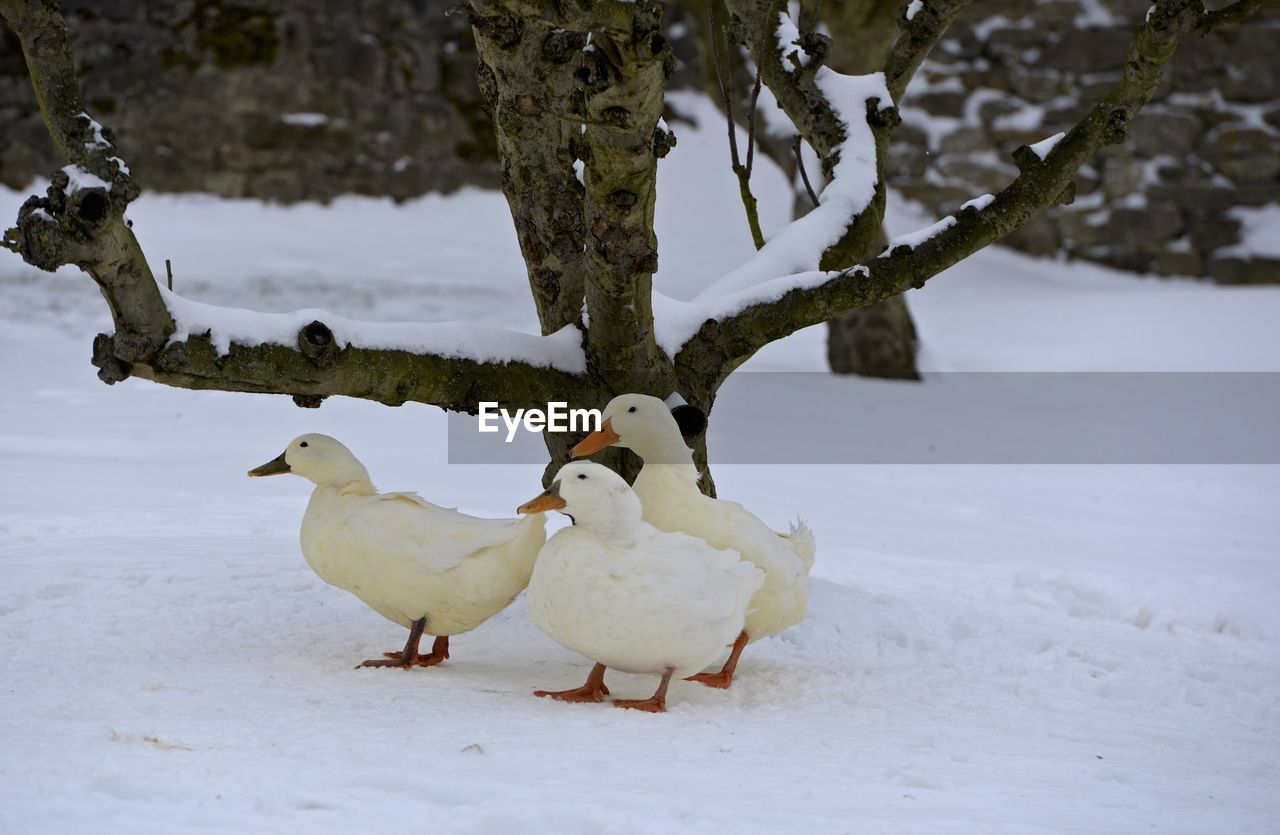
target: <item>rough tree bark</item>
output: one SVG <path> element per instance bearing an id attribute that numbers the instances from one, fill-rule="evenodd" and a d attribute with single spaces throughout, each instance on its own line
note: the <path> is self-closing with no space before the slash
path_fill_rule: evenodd
<path id="1" fill-rule="evenodd" d="M 84 112 L 67 32 L 55 0 L 0 0 L 0 15 L 19 36 L 46 126 L 69 165 L 56 173 L 45 196 L 28 198 L 3 244 L 40 269 L 77 264 L 100 286 L 116 328 L 94 341 L 93 361 L 108 384 L 132 375 L 179 387 L 289 394 L 302 406 L 318 406 L 326 396 L 345 395 L 396 405 L 410 400 L 473 413 L 482 399 L 520 408 L 560 399 L 576 407 L 598 406 L 620 391 L 638 391 L 664 397 L 675 391 L 710 415 L 717 390 L 730 373 L 760 348 L 797 330 L 897 296 L 1015 229 L 1038 212 L 1071 196 L 1073 176 L 1102 145 L 1121 141 L 1182 37 L 1236 21 L 1261 3 L 1247 0 L 1208 14 L 1198 0 L 1158 0 L 1132 41 L 1121 81 L 1044 158 L 1025 146 L 1014 155 L 1022 173 L 992 200 L 965 207 L 921 242 L 876 255 L 884 202 L 884 157 L 897 118 L 893 105 L 964 0 L 927 0 L 910 21 L 900 16 L 901 33 L 884 64 L 888 91 L 867 101 L 865 112 L 838 113 L 819 84 L 830 43 L 817 34 L 780 44 L 777 30 L 789 21 L 783 0 L 728 0 L 735 24 L 770 89 L 832 179 L 850 130 L 871 131 L 875 154 L 862 171 L 875 182 L 869 201 L 841 219 L 841 232 L 820 252 L 803 252 L 805 268 L 795 275 L 763 275 L 754 284 L 684 304 L 688 333 L 660 348 L 653 320 L 652 276 L 658 264 L 653 222 L 655 168 L 675 139 L 660 124 L 663 90 L 672 65 L 654 0 L 562 0 L 552 9 L 532 0 L 473 0 L 467 7 L 479 45 L 481 78 L 494 109 L 508 195 L 544 336 L 496 333 L 496 340 L 521 346 L 518 351 L 496 354 L 442 326 L 423 325 L 416 342 L 344 338 L 352 323 L 260 315 L 264 336 L 220 337 L 208 322 L 220 309 L 194 305 L 159 287 L 123 214 L 140 189 L 113 146 L 111 133 Z M 574 438 L 547 436 L 553 468 L 563 461 Z M 705 437 L 694 439 L 698 461 L 706 466 Z M 635 463 L 619 456 L 611 462 L 625 474 Z"/>
<path id="2" fill-rule="evenodd" d="M 860 309 L 847 312 L 827 323 L 827 355 L 830 368 L 833 372 L 877 378 L 919 380 L 916 362 L 917 333 L 905 296 L 900 294 Z M 848 0 L 838 3 L 822 3 L 819 12 L 832 37 L 830 66 L 842 73 L 861 74 L 877 71 L 884 67 L 894 43 L 902 8 L 895 0 Z M 882 235 L 877 247 L 888 242 Z"/>

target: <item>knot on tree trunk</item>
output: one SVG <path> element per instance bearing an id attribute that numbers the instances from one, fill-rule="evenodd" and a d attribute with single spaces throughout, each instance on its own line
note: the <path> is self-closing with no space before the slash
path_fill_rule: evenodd
<path id="1" fill-rule="evenodd" d="M 891 129 L 898 126 L 902 121 L 897 106 L 881 107 L 880 97 L 871 97 L 866 100 L 866 119 L 869 125 L 875 128 Z"/>
<path id="2" fill-rule="evenodd" d="M 521 17 L 513 13 L 501 10 L 488 14 L 480 14 L 469 8 L 470 23 L 474 28 L 502 49 L 513 49 L 518 45 L 524 34 L 525 22 Z"/>
<path id="3" fill-rule="evenodd" d="M 669 153 L 677 144 L 677 138 L 675 133 L 669 129 L 664 129 L 661 125 L 654 130 L 653 146 L 652 150 L 655 157 L 659 159 L 665 158 Z"/>
<path id="4" fill-rule="evenodd" d="M 578 56 L 586 44 L 586 37 L 585 33 L 558 28 L 552 30 L 544 39 L 542 45 L 542 54 L 545 59 L 556 64 L 564 64 Z"/>
<path id="5" fill-rule="evenodd" d="M 303 327 L 299 332 L 297 341 L 300 350 L 317 368 L 326 369 L 332 367 L 337 361 L 339 350 L 336 344 L 334 336 L 330 328 L 322 322 L 316 320 Z"/>
<path id="6" fill-rule="evenodd" d="M 119 158 L 91 160 L 92 171 L 82 166 L 69 166 L 54 173 L 45 195 L 29 197 L 20 208 L 16 227 L 5 230 L 5 247 L 17 252 L 28 264 L 51 273 L 64 264 L 82 264 L 91 259 L 94 237 L 116 218 L 122 217 L 127 205 L 138 193 L 138 188 Z"/>
<path id="7" fill-rule="evenodd" d="M 125 380 L 130 376 L 130 366 L 115 356 L 114 337 L 110 335 L 100 333 L 94 338 L 91 362 L 93 366 L 99 369 L 98 374 L 99 379 L 109 385 Z"/>

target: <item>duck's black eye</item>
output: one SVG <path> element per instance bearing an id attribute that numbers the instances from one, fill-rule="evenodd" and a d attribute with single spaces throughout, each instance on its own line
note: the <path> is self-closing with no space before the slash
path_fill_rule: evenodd
<path id="1" fill-rule="evenodd" d="M 309 443 L 304 441 L 300 443 L 300 447 L 307 448 Z"/>
<path id="2" fill-rule="evenodd" d="M 578 477 L 581 480 L 585 480 L 589 477 L 585 474 L 579 474 Z"/>
<path id="3" fill-rule="evenodd" d="M 637 406 L 633 406 L 628 409 L 629 414 L 630 413 L 635 413 L 637 409 Z"/>

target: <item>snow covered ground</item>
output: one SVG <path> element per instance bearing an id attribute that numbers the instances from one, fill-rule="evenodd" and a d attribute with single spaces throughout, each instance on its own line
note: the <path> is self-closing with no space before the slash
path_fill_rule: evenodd
<path id="1" fill-rule="evenodd" d="M 820 537 L 810 616 L 801 626 L 749 648 L 732 691 L 676 684 L 665 717 L 534 699 L 530 690 L 579 684 L 590 666 L 532 628 L 522 602 L 455 644 L 451 661 L 429 671 L 353 670 L 355 662 L 401 645 L 404 633 L 310 574 L 298 553 L 297 530 L 308 491 L 301 479 L 247 480 L 243 471 L 274 456 L 299 432 L 326 431 L 350 444 L 385 489 L 407 489 L 478 514 L 505 515 L 538 491 L 539 466 L 448 466 L 441 413 L 334 399 L 308 412 L 281 398 L 181 391 L 132 380 L 108 389 L 87 362 L 92 335 L 110 324 L 90 280 L 71 271 L 50 278 L 0 256 L 0 651 L 0 832 L 363 831 L 632 833 L 637 832 L 1049 832 L 1272 833 L 1280 830 L 1280 466 L 719 466 L 720 494 L 745 502 L 777 526 L 802 513 Z M 130 213 L 151 259 L 173 259 L 178 292 L 198 300 L 274 311 L 314 305 L 362 319 L 472 320 L 531 329 L 532 315 L 506 207 L 500 195 L 467 192 L 403 205 L 364 199 L 288 209 L 192 196 L 146 196 Z M 1216 288 L 986 251 L 911 295 L 931 370 L 1280 370 L 1280 288 Z M 681 143 L 662 168 L 660 288 L 686 299 L 751 253 L 717 122 L 704 132 L 675 124 Z M 815 328 L 761 353 L 749 370 L 821 369 L 823 333 Z M 777 228 L 788 204 L 781 181 L 762 167 L 759 186 L 767 226 Z M 615 695 L 646 696 L 652 681 L 610 673 Z M 849 380 L 871 402 L 896 384 Z M 12 218 L 23 195 L 0 192 L 0 218 Z M 928 224 L 897 209 L 894 233 Z"/>

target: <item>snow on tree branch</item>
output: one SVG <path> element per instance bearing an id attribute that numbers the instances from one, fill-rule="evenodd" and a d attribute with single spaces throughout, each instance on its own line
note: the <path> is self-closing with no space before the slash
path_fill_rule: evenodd
<path id="1" fill-rule="evenodd" d="M 95 339 L 93 361 L 108 384 L 134 375 L 181 387 L 293 394 L 300 405 L 317 405 L 323 397 L 338 394 L 397 404 L 412 400 L 465 410 L 498 391 L 528 405 L 563 395 L 586 369 L 580 331 L 570 325 L 544 337 L 454 323 L 374 325 L 343 320 L 321 311 L 269 314 L 203 305 L 163 290 L 157 283 L 123 213 L 140 190 L 115 150 L 111 133 L 87 114 L 82 101 L 66 27 L 55 4 L 34 0 L 0 0 L 0 13 L 20 38 L 47 128 L 69 164 L 55 174 L 45 197 L 30 197 L 20 210 L 17 226 L 5 233 L 5 244 L 34 266 L 51 271 L 64 264 L 76 264 L 94 278 L 110 308 L 117 332 Z"/>
<path id="2" fill-rule="evenodd" d="M 671 319 L 660 327 L 665 350 L 676 352 L 678 366 L 709 368 L 717 363 L 729 370 L 758 349 L 797 330 L 826 321 L 846 311 L 863 307 L 923 284 L 934 275 L 1015 230 L 1034 215 L 1072 195 L 1074 174 L 1104 145 L 1124 142 L 1130 123 L 1150 97 L 1181 39 L 1214 19 L 1199 0 L 1158 0 L 1130 45 L 1120 82 L 1067 135 L 1015 152 L 1021 173 L 995 197 L 983 196 L 916 238 L 891 248 L 883 256 L 840 271 L 804 271 L 768 278 L 753 286 L 717 284 L 723 292 L 682 304 L 663 304 Z"/>

